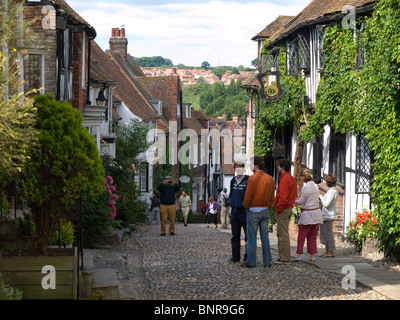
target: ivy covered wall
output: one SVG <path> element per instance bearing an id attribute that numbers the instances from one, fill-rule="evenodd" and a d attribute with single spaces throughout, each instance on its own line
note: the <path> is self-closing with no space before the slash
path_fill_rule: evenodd
<path id="1" fill-rule="evenodd" d="M 389 0 L 380 0 L 375 8 L 372 17 L 365 18 L 357 24 L 364 22 L 365 28 L 364 32 L 358 31 L 355 39 L 352 29 L 343 29 L 340 23 L 325 29 L 324 45 L 324 71 L 318 88 L 316 109 L 304 133 L 303 139 L 307 140 L 322 133 L 324 124 L 328 124 L 337 132 L 351 132 L 355 134 L 364 133 L 370 141 L 369 145 L 374 154 L 374 177 L 371 193 L 375 207 L 375 212 L 378 216 L 380 229 L 378 237 L 385 252 L 400 258 L 400 198 L 398 194 L 400 187 L 400 5 L 399 1 Z M 365 55 L 365 62 L 361 69 L 356 66 L 357 55 L 360 51 Z"/>
<path id="2" fill-rule="evenodd" d="M 375 7 L 372 16 L 363 18 L 357 22 L 359 26 L 364 22 L 364 29 L 359 28 L 355 36 L 353 30 L 343 28 L 340 21 L 326 28 L 323 47 L 324 55 L 324 67 L 317 93 L 315 110 L 310 115 L 301 103 L 305 92 L 304 80 L 300 77 L 282 76 L 281 83 L 285 95 L 274 106 L 262 101 L 260 111 L 260 119 L 257 123 L 255 149 L 256 154 L 267 156 L 271 154 L 275 130 L 291 124 L 297 128 L 302 127 L 299 137 L 303 142 L 322 135 L 325 125 L 330 125 L 336 133 L 350 132 L 356 135 L 363 132 L 370 142 L 369 146 L 374 155 L 374 176 L 371 194 L 375 208 L 375 213 L 378 217 L 380 229 L 378 236 L 382 248 L 386 254 L 391 254 L 400 260 L 400 174 L 400 2 L 396 0 L 380 0 Z M 356 64 L 357 58 L 360 52 L 364 55 L 365 61 L 360 69 Z M 281 50 L 280 60 L 285 61 L 285 50 Z M 285 63 L 281 63 L 283 69 L 281 74 L 285 73 Z"/>

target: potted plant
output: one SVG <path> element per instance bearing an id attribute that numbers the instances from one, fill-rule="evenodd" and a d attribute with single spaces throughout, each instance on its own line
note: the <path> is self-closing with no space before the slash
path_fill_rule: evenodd
<path id="1" fill-rule="evenodd" d="M 362 248 L 366 241 L 376 241 L 378 228 L 378 224 L 377 217 L 369 210 L 363 210 L 356 213 L 355 217 L 350 223 L 347 230 L 346 235 L 347 240 L 355 246 L 358 252 L 361 252 Z"/>

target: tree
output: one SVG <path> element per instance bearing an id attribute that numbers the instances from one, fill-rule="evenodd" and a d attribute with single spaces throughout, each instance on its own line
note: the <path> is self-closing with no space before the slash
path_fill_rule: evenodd
<path id="1" fill-rule="evenodd" d="M 238 74 L 239 76 L 240 73 L 238 68 L 237 67 L 233 67 L 231 71 L 232 76 L 234 74 Z"/>
<path id="2" fill-rule="evenodd" d="M 219 66 L 221 67 L 217 67 L 212 69 L 212 73 L 216 75 L 221 79 L 221 75 L 222 77 L 223 73 L 224 75 L 227 69 L 225 67 Z"/>
<path id="3" fill-rule="evenodd" d="M 17 40 L 22 38 L 23 32 L 28 30 L 27 25 L 19 26 L 17 17 L 23 11 L 23 3 L 11 3 L 4 9 L 5 3 L 3 0 L 0 4 L 0 174 L 1 180 L 6 178 L 13 177 L 16 173 L 21 171 L 24 163 L 31 158 L 28 151 L 30 146 L 36 142 L 35 130 L 33 129 L 35 110 L 33 106 L 33 99 L 29 97 L 32 92 L 25 93 L 19 92 L 20 82 L 20 63 L 17 59 Z"/>
<path id="4" fill-rule="evenodd" d="M 83 117 L 79 111 L 66 102 L 59 102 L 50 94 L 35 97 L 35 106 L 37 110 L 35 127 L 38 133 L 38 146 L 30 148 L 31 159 L 26 165 L 23 172 L 22 189 L 24 197 L 30 207 L 37 232 L 37 240 L 39 249 L 42 254 L 46 254 L 47 245 L 60 220 L 79 197 L 89 197 L 104 192 L 104 171 L 94 139 L 82 125 Z"/>
<path id="5" fill-rule="evenodd" d="M 139 154 L 145 151 L 149 146 L 146 142 L 146 138 L 148 130 L 148 126 L 147 126 L 142 122 L 136 119 L 131 119 L 130 123 L 126 125 L 118 126 L 117 130 L 116 151 L 116 156 L 122 160 L 130 166 L 132 164 L 137 164 L 137 158 Z"/>
<path id="6" fill-rule="evenodd" d="M 201 69 L 202 68 L 206 70 L 207 70 L 212 66 L 208 63 L 210 62 L 204 61 L 203 61 L 201 65 Z"/>
<path id="7" fill-rule="evenodd" d="M 256 68 L 258 67 L 258 58 L 255 59 L 251 61 L 251 66 L 252 66 Z"/>
<path id="8" fill-rule="evenodd" d="M 172 67 L 173 65 L 172 61 L 169 59 L 164 58 L 160 56 L 155 56 L 151 57 L 147 57 L 135 58 L 136 63 L 140 66 L 145 67 L 161 67 L 163 66 Z"/>

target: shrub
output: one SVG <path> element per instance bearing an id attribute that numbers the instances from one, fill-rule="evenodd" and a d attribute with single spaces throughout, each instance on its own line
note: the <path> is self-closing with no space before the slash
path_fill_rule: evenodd
<path id="1" fill-rule="evenodd" d="M 2 277 L 0 273 L 0 300 L 21 300 L 22 298 L 22 292 L 17 289 L 11 287 L 5 284 L 4 279 L 3 281 Z"/>
<path id="2" fill-rule="evenodd" d="M 109 209 L 107 205 L 108 199 L 106 193 L 96 196 L 89 199 L 83 199 L 81 205 L 80 209 L 78 204 L 74 207 L 74 211 L 77 212 L 77 210 L 82 210 L 82 222 L 83 244 L 84 248 L 95 248 L 99 245 L 103 243 L 104 236 L 108 231 L 111 226 L 111 220 L 109 214 Z"/>
<path id="3" fill-rule="evenodd" d="M 38 145 L 30 150 L 31 159 L 24 168 L 22 184 L 24 197 L 31 209 L 33 219 L 36 225 L 37 237 L 39 249 L 42 254 L 46 253 L 47 245 L 56 229 L 60 220 L 79 197 L 87 197 L 104 192 L 104 171 L 95 141 L 88 131 L 82 125 L 83 117 L 78 109 L 73 108 L 69 103 L 57 101 L 51 94 L 34 97 L 37 110 L 35 129 L 38 133 Z"/>
<path id="4" fill-rule="evenodd" d="M 53 235 L 49 243 L 51 245 L 59 245 L 59 243 L 62 245 L 68 245 L 73 243 L 74 237 L 74 227 L 72 223 L 64 218 L 60 220 L 60 224 L 59 229 Z"/>

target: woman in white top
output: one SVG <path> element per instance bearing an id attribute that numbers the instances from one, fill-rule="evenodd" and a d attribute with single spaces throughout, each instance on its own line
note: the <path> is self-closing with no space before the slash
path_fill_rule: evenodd
<path id="1" fill-rule="evenodd" d="M 335 219 L 336 215 L 336 204 L 338 196 L 338 192 L 336 188 L 337 179 L 334 174 L 326 174 L 325 179 L 327 186 L 330 188 L 324 196 L 320 195 L 321 202 L 323 206 L 322 209 L 323 224 L 320 227 L 320 242 L 325 244 L 326 251 L 320 257 L 334 257 L 335 243 L 333 235 L 333 223 Z"/>
<path id="2" fill-rule="evenodd" d="M 299 174 L 300 176 L 300 181 L 304 184 L 302 188 L 300 198 L 295 200 L 295 206 L 302 205 L 302 212 L 298 223 L 298 227 L 297 254 L 297 259 L 301 260 L 301 257 L 303 253 L 303 248 L 306 238 L 307 240 L 307 252 L 310 256 L 310 261 L 315 261 L 315 255 L 317 252 L 317 236 L 319 228 L 319 225 L 323 223 L 322 214 L 319 205 L 319 188 L 312 180 L 312 176 L 310 170 L 306 169 L 302 169 Z"/>

